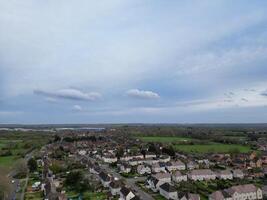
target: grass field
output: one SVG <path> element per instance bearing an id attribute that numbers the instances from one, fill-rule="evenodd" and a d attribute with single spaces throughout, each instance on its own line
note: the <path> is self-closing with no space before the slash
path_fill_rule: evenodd
<path id="1" fill-rule="evenodd" d="M 15 156 L 6 156 L 4 157 L 0 157 L 0 167 L 4 167 L 11 168 L 14 164 L 15 162 L 18 158 Z"/>
<path id="2" fill-rule="evenodd" d="M 28 191 L 25 195 L 25 200 L 39 200 L 43 199 L 43 195 L 41 191 L 39 192 L 35 192 L 29 193 Z"/>
<path id="3" fill-rule="evenodd" d="M 136 137 L 139 139 L 145 142 L 161 142 L 165 143 L 172 142 L 185 142 L 193 140 L 190 138 L 175 136 L 165 136 L 167 137 L 163 136 L 143 136 L 141 137 Z"/>
<path id="4" fill-rule="evenodd" d="M 83 195 L 84 199 L 90 199 L 99 200 L 103 200 L 107 199 L 107 195 L 105 193 L 101 193 L 93 192 L 95 193 L 91 192 L 85 192 Z"/>
<path id="5" fill-rule="evenodd" d="M 83 195 L 83 199 L 86 199 L 91 200 L 89 199 L 96 200 L 103 200 L 107 199 L 107 195 L 105 193 L 99 192 L 92 192 L 86 191 L 88 192 L 84 192 Z M 69 199 L 74 199 L 74 200 L 78 199 L 79 195 L 77 192 L 71 191 L 67 191 L 66 194 Z"/>
<path id="6" fill-rule="evenodd" d="M 250 151 L 252 149 L 248 146 L 233 144 L 224 144 L 216 143 L 212 143 L 210 144 L 205 144 L 187 145 L 176 145 L 174 146 L 176 150 L 178 150 L 186 152 L 205 153 L 213 152 L 220 153 L 226 153 L 234 151 L 238 151 L 241 153 L 245 153 Z"/>

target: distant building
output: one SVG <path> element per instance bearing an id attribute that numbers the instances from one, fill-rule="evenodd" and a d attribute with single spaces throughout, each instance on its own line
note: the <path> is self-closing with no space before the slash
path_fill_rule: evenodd
<path id="1" fill-rule="evenodd" d="M 172 180 L 175 182 L 187 181 L 187 175 L 186 174 L 182 174 L 180 171 L 176 171 L 172 173 Z"/>
<path id="2" fill-rule="evenodd" d="M 145 174 L 151 174 L 151 168 L 149 166 L 145 165 L 138 165 L 137 169 L 137 173 L 142 175 Z"/>
<path id="3" fill-rule="evenodd" d="M 234 186 L 230 188 L 220 191 L 213 192 L 209 197 L 209 200 L 250 200 L 262 199 L 263 197 L 262 190 L 254 185 L 252 184 L 245 184 L 247 185 L 242 185 Z"/>
<path id="4" fill-rule="evenodd" d="M 233 179 L 233 175 L 231 171 L 229 170 L 222 170 L 218 172 L 217 171 L 217 176 L 219 179 L 226 180 L 228 179 L 231 180 Z"/>
<path id="5" fill-rule="evenodd" d="M 236 178 L 243 179 L 244 178 L 244 174 L 242 170 L 238 169 L 236 169 L 232 171 L 233 173 L 233 177 Z"/>
<path id="6" fill-rule="evenodd" d="M 193 170 L 188 174 L 188 178 L 195 181 L 200 180 L 198 181 L 207 180 L 215 180 L 216 178 L 216 174 L 212 171 L 209 169 L 199 169 L 197 170 Z"/>
<path id="7" fill-rule="evenodd" d="M 169 171 L 180 170 L 185 170 L 186 168 L 185 164 L 179 160 L 175 161 L 166 163 L 166 167 Z"/>

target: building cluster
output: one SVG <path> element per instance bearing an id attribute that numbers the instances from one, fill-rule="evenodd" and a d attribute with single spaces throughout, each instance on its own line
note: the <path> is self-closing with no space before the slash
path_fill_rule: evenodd
<path id="1" fill-rule="evenodd" d="M 107 192 L 109 199 L 131 200 L 144 199 L 134 188 L 128 184 L 125 180 L 130 178 L 137 187 L 137 181 L 134 180 L 141 177 L 146 191 L 162 196 L 167 199 L 180 200 L 200 200 L 200 194 L 188 192 L 180 192 L 178 185 L 182 183 L 196 183 L 206 181 L 215 181 L 219 180 L 232 181 L 261 178 L 267 177 L 267 151 L 262 151 L 261 154 L 254 152 L 248 154 L 242 153 L 231 154 L 210 153 L 205 155 L 187 154 L 176 153 L 174 156 L 156 152 L 148 151 L 149 149 L 133 151 L 131 147 L 142 146 L 135 141 L 124 136 L 120 137 L 105 133 L 105 135 L 98 133 L 97 136 L 89 134 L 85 135 L 80 134 L 74 137 L 87 138 L 70 141 L 62 141 L 53 143 L 46 146 L 45 151 L 45 155 L 54 154 L 58 149 L 62 149 L 67 155 L 68 159 L 72 159 L 85 164 L 88 168 L 89 174 L 93 175 Z M 246 200 L 263 199 L 266 189 L 258 187 L 253 184 L 241 184 L 214 192 L 209 195 L 209 200 Z M 46 199 L 64 200 L 66 197 L 64 193 L 60 193 L 56 191 L 57 186 L 62 181 L 55 179 L 53 173 L 48 169 L 51 162 L 46 155 L 42 158 L 43 172 L 43 181 L 41 185 L 43 191 Z M 120 176 L 115 176 L 113 172 L 120 174 Z M 74 135 L 67 135 L 68 138 Z"/>
<path id="2" fill-rule="evenodd" d="M 121 200 L 138 200 L 140 199 L 131 188 L 126 186 L 123 182 L 123 181 L 117 178 L 118 177 L 113 177 L 112 175 L 108 173 L 103 169 L 101 167 L 98 163 L 95 163 L 89 162 L 89 172 L 96 175 L 99 179 L 104 188 L 107 188 L 109 191 L 108 195 L 110 199 L 111 198 L 116 197 Z"/>

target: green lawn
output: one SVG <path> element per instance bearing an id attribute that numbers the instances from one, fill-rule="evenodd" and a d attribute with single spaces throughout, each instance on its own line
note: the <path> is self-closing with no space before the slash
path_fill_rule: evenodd
<path id="1" fill-rule="evenodd" d="M 83 195 L 83 199 L 94 200 L 103 200 L 107 199 L 107 195 L 105 193 L 101 192 L 84 192 Z M 71 191 L 67 191 L 66 194 L 68 198 L 73 199 L 78 199 L 79 195 L 77 192 Z"/>
<path id="2" fill-rule="evenodd" d="M 85 199 L 92 200 L 103 200 L 107 199 L 107 195 L 105 193 L 99 192 L 101 193 L 93 192 L 86 192 L 83 194 L 83 198 Z"/>
<path id="3" fill-rule="evenodd" d="M 43 199 L 43 195 L 41 191 L 39 192 L 35 192 L 29 193 L 29 192 L 25 194 L 25 200 L 42 200 Z"/>
<path id="4" fill-rule="evenodd" d="M 15 156 L 3 156 L 5 157 L 0 157 L 0 166 L 3 167 L 11 168 L 14 164 L 15 162 L 18 158 Z"/>
<path id="5" fill-rule="evenodd" d="M 143 136 L 141 137 L 136 137 L 139 139 L 145 142 L 161 142 L 165 143 L 172 142 L 185 142 L 193 140 L 190 138 L 175 136 Z"/>
<path id="6" fill-rule="evenodd" d="M 187 145 L 176 145 L 174 146 L 176 150 L 178 150 L 190 153 L 190 152 L 201 153 L 215 152 L 218 153 L 226 153 L 231 152 L 237 150 L 242 153 L 245 153 L 250 151 L 252 149 L 248 146 L 241 145 L 235 144 L 225 144 L 215 143 L 211 143 L 209 144 L 205 144 Z"/>

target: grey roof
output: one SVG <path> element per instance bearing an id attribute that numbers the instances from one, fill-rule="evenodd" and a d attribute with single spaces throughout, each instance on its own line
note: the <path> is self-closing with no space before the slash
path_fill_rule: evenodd
<path id="1" fill-rule="evenodd" d="M 160 188 L 167 192 L 176 192 L 176 188 L 172 185 L 169 184 L 169 183 L 165 183 L 161 185 Z"/>
<path id="2" fill-rule="evenodd" d="M 126 196 L 132 191 L 130 189 L 124 186 L 123 186 L 120 191 L 124 196 Z"/>

